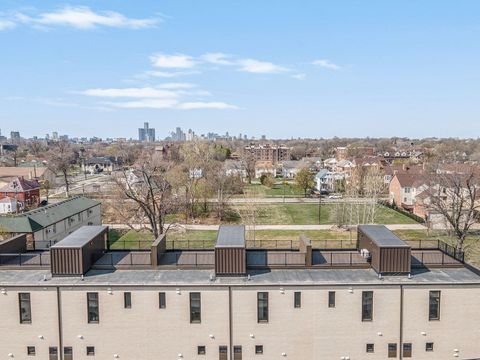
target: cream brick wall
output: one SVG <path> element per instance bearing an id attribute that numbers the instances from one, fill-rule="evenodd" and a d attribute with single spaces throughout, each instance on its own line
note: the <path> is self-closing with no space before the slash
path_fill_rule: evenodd
<path id="1" fill-rule="evenodd" d="M 58 346 L 59 338 L 58 327 L 57 294 L 55 288 L 40 288 L 36 289 L 6 288 L 6 294 L 0 294 L 0 359 L 9 359 L 8 354 L 13 354 L 15 359 L 27 359 L 27 346 L 36 346 L 36 358 L 41 359 L 48 359 L 48 350 L 49 346 Z M 19 298 L 18 293 L 29 292 L 31 300 L 32 324 L 20 324 L 19 305 Z"/>
<path id="2" fill-rule="evenodd" d="M 425 360 L 454 359 L 454 350 L 459 349 L 459 359 L 475 359 L 480 357 L 480 313 L 479 309 L 480 291 L 478 287 L 468 288 L 467 287 L 426 287 L 404 288 L 404 306 L 405 310 L 404 321 L 404 342 L 411 342 L 413 346 L 413 359 Z M 429 290 L 441 290 L 441 312 L 439 321 L 428 321 L 428 314 Z M 434 342 L 434 352 L 425 351 L 426 342 Z M 422 335 L 423 331 L 427 335 Z"/>
<path id="3" fill-rule="evenodd" d="M 137 360 L 178 359 L 178 354 L 182 354 L 184 359 L 202 359 L 209 360 L 218 359 L 218 345 L 229 345 L 228 289 L 208 289 L 182 288 L 179 296 L 174 288 L 137 289 L 112 288 L 112 294 L 108 295 L 107 288 L 99 289 L 100 324 L 87 324 L 87 292 L 96 289 L 72 290 L 62 291 L 62 310 L 65 315 L 64 328 L 64 344 L 74 348 L 75 359 L 113 359 L 114 354 L 118 354 L 122 360 Z M 189 292 L 201 292 L 202 324 L 190 324 L 189 309 Z M 132 295 L 132 309 L 124 309 L 124 291 L 130 291 Z M 166 292 L 167 309 L 159 309 L 159 291 Z M 95 346 L 96 357 L 85 356 L 85 346 Z M 201 345 L 207 346 L 207 355 L 198 357 L 196 347 Z M 85 339 L 78 339 L 81 334 Z M 210 333 L 215 339 L 209 338 Z"/>
<path id="4" fill-rule="evenodd" d="M 263 360 L 285 359 L 304 360 L 340 359 L 347 356 L 352 360 L 375 359 L 387 359 L 388 343 L 396 343 L 400 355 L 400 286 L 354 286 L 351 293 L 348 286 L 284 286 L 266 286 L 259 287 L 232 287 L 232 346 L 242 346 L 244 360 L 258 359 Z M 61 287 L 63 346 L 73 346 L 74 360 L 112 359 L 115 353 L 122 360 L 177 360 L 182 353 L 182 360 L 198 359 L 217 360 L 219 345 L 229 346 L 229 287 L 181 287 L 178 295 L 175 287 L 125 287 L 111 286 L 112 294 L 108 293 L 108 287 L 77 287 Z M 454 350 L 459 349 L 459 359 L 479 358 L 480 352 L 480 313 L 478 309 L 480 287 L 456 286 L 431 287 L 405 285 L 404 290 L 404 343 L 413 343 L 413 359 L 426 360 L 454 359 Z M 26 355 L 26 346 L 35 346 L 38 359 L 48 359 L 48 346 L 59 346 L 56 288 L 7 288 L 5 295 L 0 293 L 0 359 L 10 359 L 7 354 L 12 353 L 15 359 L 29 359 Z M 19 324 L 18 292 L 31 292 L 32 324 Z M 100 324 L 87 324 L 87 292 L 99 292 Z M 189 292 L 201 292 L 202 324 L 189 324 Z M 441 290 L 441 321 L 428 321 L 429 290 Z M 361 322 L 361 299 L 363 290 L 374 292 L 374 313 L 372 322 Z M 269 323 L 257 323 L 257 294 L 261 290 L 269 293 Z M 124 309 L 124 291 L 132 292 L 132 309 Z M 298 309 L 294 308 L 294 291 L 302 291 L 302 306 Z M 328 291 L 336 291 L 336 308 L 328 308 Z M 167 309 L 159 309 L 159 292 L 166 292 Z M 365 348 L 367 343 L 375 343 L 375 353 L 367 355 Z M 254 355 L 255 345 L 264 345 L 264 355 Z M 96 356 L 86 356 L 86 346 L 95 346 Z M 197 348 L 201 345 L 206 346 L 207 356 L 197 355 Z M 425 352 L 425 342 L 434 342 L 434 352 Z"/>

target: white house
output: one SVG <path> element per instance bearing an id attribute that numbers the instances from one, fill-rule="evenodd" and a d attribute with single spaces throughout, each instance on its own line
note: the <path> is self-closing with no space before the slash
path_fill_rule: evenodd
<path id="1" fill-rule="evenodd" d="M 8 197 L 7 197 L 0 200 L 0 214 L 9 214 L 15 212 L 17 207 L 17 202 L 15 199 Z"/>

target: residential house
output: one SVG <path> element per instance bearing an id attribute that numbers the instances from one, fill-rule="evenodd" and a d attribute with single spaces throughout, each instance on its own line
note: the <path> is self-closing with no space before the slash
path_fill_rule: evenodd
<path id="1" fill-rule="evenodd" d="M 320 192 L 336 192 L 338 183 L 345 180 L 345 173 L 339 173 L 333 172 L 327 169 L 322 169 L 315 175 L 316 189 Z"/>
<path id="2" fill-rule="evenodd" d="M 110 174 L 113 172 L 115 165 L 115 158 L 111 157 L 92 157 L 85 162 L 85 172 L 90 174 L 94 174 L 105 173 Z"/>
<path id="3" fill-rule="evenodd" d="M 16 212 L 18 209 L 17 201 L 13 198 L 7 197 L 0 199 L 0 214 L 4 215 L 6 214 L 10 214 Z"/>
<path id="4" fill-rule="evenodd" d="M 305 168 L 310 168 L 310 162 L 304 160 L 301 160 L 297 161 L 284 161 L 282 164 L 282 174 L 284 178 L 289 179 L 294 179 L 299 171 Z"/>
<path id="5" fill-rule="evenodd" d="M 276 168 L 271 161 L 257 161 L 255 164 L 255 178 L 259 178 L 263 175 L 266 174 L 270 174 L 274 177 L 278 176 L 277 175 L 277 170 Z"/>
<path id="6" fill-rule="evenodd" d="M 225 171 L 225 175 L 228 176 L 238 176 L 242 179 L 245 179 L 247 176 L 247 172 L 245 168 L 245 166 L 241 161 L 235 160 L 226 160 L 223 165 L 223 167 Z"/>
<path id="7" fill-rule="evenodd" d="M 35 180 L 29 180 L 22 178 L 16 178 L 8 183 L 8 184 L 0 188 L 0 199 L 7 198 L 12 198 L 16 200 L 18 207 L 22 210 L 36 207 L 40 205 L 40 183 Z"/>
<path id="8" fill-rule="evenodd" d="M 421 173 L 397 173 L 393 178 L 389 186 L 390 202 L 393 204 L 410 212 L 415 213 L 416 199 L 417 195 L 419 194 L 427 188 L 425 174 Z"/>
<path id="9" fill-rule="evenodd" d="M 101 203 L 97 201 L 83 197 L 75 197 L 20 214 L 12 216 L 0 217 L 0 227 L 5 231 L 12 234 L 27 234 L 28 241 L 34 248 L 39 249 L 46 248 L 55 243 L 61 240 L 79 228 L 86 225 L 101 225 Z"/>
<path id="10" fill-rule="evenodd" d="M 47 181 L 52 184 L 55 182 L 56 174 L 46 167 L 38 167 L 0 167 L 0 186 L 8 185 L 7 184 L 16 178 L 20 178 L 22 177 L 28 180 L 36 180 L 40 182 Z"/>

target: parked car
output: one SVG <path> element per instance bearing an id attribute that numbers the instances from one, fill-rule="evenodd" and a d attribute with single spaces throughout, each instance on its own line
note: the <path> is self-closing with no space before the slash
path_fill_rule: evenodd
<path id="1" fill-rule="evenodd" d="M 342 199 L 342 195 L 338 194 L 331 194 L 333 195 L 329 195 L 328 198 L 331 199 Z"/>

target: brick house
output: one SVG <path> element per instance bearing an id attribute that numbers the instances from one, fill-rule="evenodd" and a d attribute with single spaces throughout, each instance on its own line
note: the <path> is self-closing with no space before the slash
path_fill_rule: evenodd
<path id="1" fill-rule="evenodd" d="M 34 180 L 27 180 L 22 177 L 17 177 L 6 185 L 0 188 L 0 199 L 9 198 L 16 200 L 20 209 L 24 209 L 28 208 L 37 207 L 40 203 L 40 185 L 38 181 Z"/>
<path id="2" fill-rule="evenodd" d="M 426 187 L 424 179 L 423 180 L 424 175 L 419 173 L 396 173 L 392 179 L 389 186 L 390 202 L 403 209 L 411 212 L 415 214 L 419 212 L 418 216 L 424 216 L 424 210 L 420 211 L 416 211 L 417 201 L 417 196 L 424 191 Z"/>

